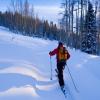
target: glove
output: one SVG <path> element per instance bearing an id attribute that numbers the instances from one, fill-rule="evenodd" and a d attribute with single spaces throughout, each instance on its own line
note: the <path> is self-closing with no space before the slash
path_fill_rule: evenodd
<path id="1" fill-rule="evenodd" d="M 50 57 L 51 55 L 51 50 L 49 53 Z"/>

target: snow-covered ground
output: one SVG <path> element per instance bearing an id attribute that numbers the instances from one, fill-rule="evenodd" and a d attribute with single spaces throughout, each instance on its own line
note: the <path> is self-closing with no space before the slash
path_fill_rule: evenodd
<path id="1" fill-rule="evenodd" d="M 59 87 L 59 85 L 54 71 L 56 67 L 56 56 L 52 57 L 51 62 L 52 60 L 53 76 L 53 80 L 50 80 L 51 71 L 50 62 L 50 58 L 48 54 L 50 50 L 53 50 L 57 45 L 57 41 L 43 40 L 44 39 L 33 38 L 25 36 L 17 35 L 12 33 L 7 29 L 3 27 L 0 27 L 0 100 L 66 100 L 64 96 Z M 70 93 L 70 95 L 67 100 L 100 100 L 100 57 L 86 54 L 79 51 L 72 50 L 68 47 L 69 53 L 70 51 L 71 57 L 70 59 L 67 63 L 76 86 L 79 92 L 76 92 L 69 74 L 68 72 L 67 65 L 64 71 L 64 78 Z"/>

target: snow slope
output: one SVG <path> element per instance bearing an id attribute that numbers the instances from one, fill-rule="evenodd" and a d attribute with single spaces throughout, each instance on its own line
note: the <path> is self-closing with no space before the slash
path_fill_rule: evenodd
<path id="1" fill-rule="evenodd" d="M 0 27 L 0 100 L 66 100 L 64 96 L 59 87 L 56 76 L 54 75 L 56 74 L 54 70 L 56 67 L 56 60 L 55 56 L 51 58 L 53 70 L 53 80 L 50 80 L 50 73 L 51 75 L 50 68 L 50 59 L 48 53 L 50 50 L 54 49 L 57 45 L 57 41 L 52 41 L 35 38 L 33 38 L 25 36 L 17 35 L 12 33 L 7 29 L 3 27 Z M 78 93 L 76 92 L 74 87 L 67 69 L 67 65 L 64 71 L 64 78 L 68 88 L 71 96 L 69 96 L 68 100 L 100 100 L 100 67 L 99 69 L 100 63 L 100 57 L 91 55 L 88 55 L 79 51 L 72 50 L 68 48 L 69 52 L 70 52 L 71 56 L 70 60 L 67 63 L 76 86 L 79 91 Z"/>

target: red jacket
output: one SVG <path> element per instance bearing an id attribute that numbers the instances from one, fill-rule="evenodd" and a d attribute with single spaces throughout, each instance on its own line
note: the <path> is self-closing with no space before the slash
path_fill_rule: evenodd
<path id="1" fill-rule="evenodd" d="M 50 52 L 49 55 L 51 56 L 56 55 L 57 62 L 59 62 L 58 57 L 58 46 L 57 48 Z M 70 57 L 70 55 L 68 51 L 67 52 L 67 61 Z"/>

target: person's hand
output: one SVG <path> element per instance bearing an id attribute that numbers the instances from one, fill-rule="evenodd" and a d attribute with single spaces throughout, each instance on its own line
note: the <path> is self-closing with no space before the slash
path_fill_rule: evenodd
<path id="1" fill-rule="evenodd" d="M 51 50 L 49 53 L 50 57 L 51 55 Z"/>

